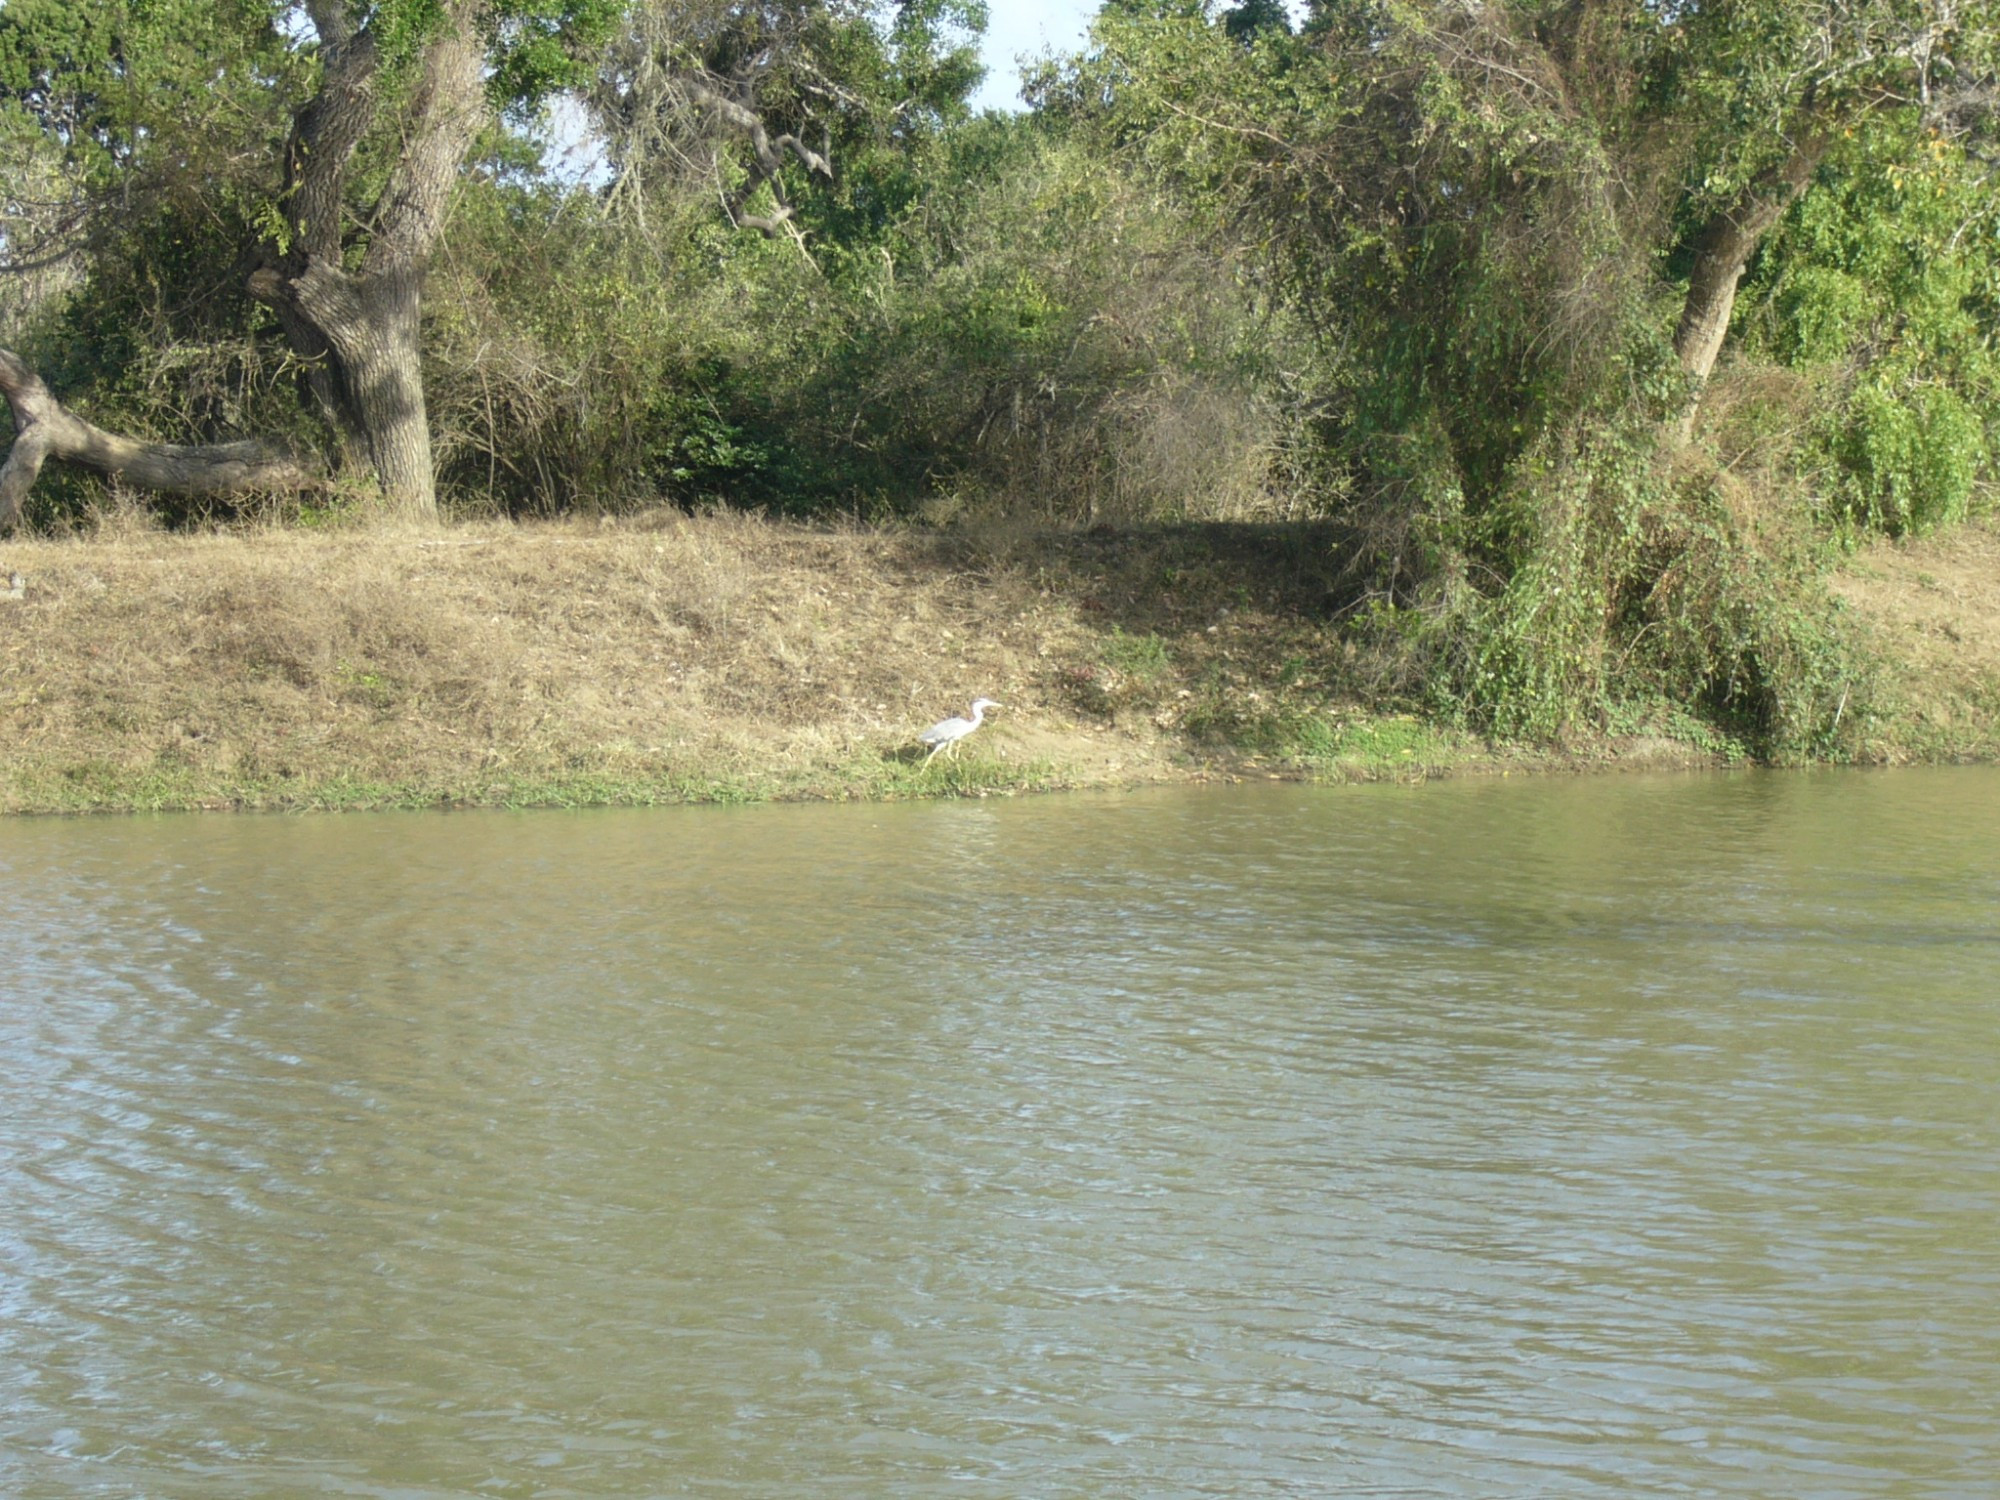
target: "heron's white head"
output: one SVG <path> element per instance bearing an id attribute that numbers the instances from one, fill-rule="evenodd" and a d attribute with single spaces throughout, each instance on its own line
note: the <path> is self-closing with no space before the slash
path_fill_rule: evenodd
<path id="1" fill-rule="evenodd" d="M 976 717 L 982 709 L 997 708 L 1004 706 L 993 700 L 982 697 L 974 700 L 971 706 L 971 711 Z"/>

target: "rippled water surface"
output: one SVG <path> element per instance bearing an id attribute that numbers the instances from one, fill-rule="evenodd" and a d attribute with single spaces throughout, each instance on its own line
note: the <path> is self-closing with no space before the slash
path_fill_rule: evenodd
<path id="1" fill-rule="evenodd" d="M 552 814 L 0 823 L 0 1492 L 13 1497 L 364 1497 L 1991 1496 L 2000 1461 L 2000 772 L 1973 771 L 1487 782 L 1411 788 L 1264 788 L 936 805 Z"/>

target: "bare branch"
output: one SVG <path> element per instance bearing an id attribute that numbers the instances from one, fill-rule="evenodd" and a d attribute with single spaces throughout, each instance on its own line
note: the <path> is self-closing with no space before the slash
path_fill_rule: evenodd
<path id="1" fill-rule="evenodd" d="M 723 94 L 704 80 L 691 74 L 682 78 L 683 87 L 692 98 L 708 106 L 719 119 L 743 132 L 749 137 L 760 167 L 768 174 L 774 174 L 784 166 L 784 151 L 790 150 L 808 170 L 831 179 L 832 169 L 826 157 L 810 148 L 789 132 L 772 139 L 762 115 L 744 104 Z"/>
<path id="2" fill-rule="evenodd" d="M 325 481 L 295 455 L 255 440 L 196 446 L 148 442 L 105 431 L 74 414 L 56 400 L 32 368 L 12 352 L 0 348 L 0 390 L 12 412 L 17 435 L 0 474 L 0 533 L 12 529 L 46 459 L 53 458 L 79 464 L 149 489 L 181 493 L 224 493 L 318 488 Z"/>

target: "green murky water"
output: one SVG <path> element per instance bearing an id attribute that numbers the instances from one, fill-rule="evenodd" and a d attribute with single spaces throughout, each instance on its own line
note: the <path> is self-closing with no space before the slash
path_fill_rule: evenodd
<path id="1" fill-rule="evenodd" d="M 2000 771 L 1221 790 L 899 807 L 0 823 L 0 1491 L 14 1497 L 376 1497 L 1981 1496 L 2000 1464 Z"/>

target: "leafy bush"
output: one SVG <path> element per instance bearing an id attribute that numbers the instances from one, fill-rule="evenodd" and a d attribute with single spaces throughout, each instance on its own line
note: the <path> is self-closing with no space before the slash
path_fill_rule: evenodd
<path id="1" fill-rule="evenodd" d="M 1977 413 L 1961 395 L 1946 385 L 1930 384 L 1899 392 L 1874 379 L 1864 379 L 1848 402 L 1831 442 L 1841 467 L 1840 496 L 1853 520 L 1891 535 L 1918 534 L 1964 519 L 1975 483 L 1988 457 L 1985 431 Z"/>
<path id="2" fill-rule="evenodd" d="M 1797 457 L 1797 480 L 1820 493 L 1834 517 L 1852 526 L 1894 535 L 1924 532 L 1965 518 L 1981 478 L 1991 472 L 2000 406 L 2000 351 L 1994 332 L 2000 277 L 2000 209 L 1985 167 L 1967 157 L 1962 143 L 1927 133 L 1909 116 L 1874 117 L 1827 160 L 1814 191 L 1802 199 L 1765 250 L 1747 283 L 1738 321 L 1745 360 L 1767 359 L 1812 375 L 1822 393 Z"/>

